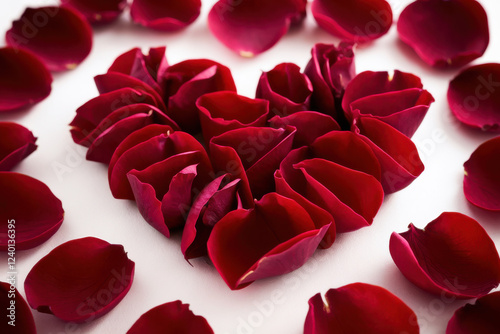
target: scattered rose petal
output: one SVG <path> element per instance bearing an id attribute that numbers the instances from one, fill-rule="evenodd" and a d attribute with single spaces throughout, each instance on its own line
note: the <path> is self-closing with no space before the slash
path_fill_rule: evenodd
<path id="1" fill-rule="evenodd" d="M 380 37 L 387 33 L 391 26 L 393 21 L 393 16 L 390 4 L 385 0 L 313 0 L 311 10 L 314 17 L 319 26 L 331 34 L 342 39 L 360 43 L 369 41 Z"/>
<path id="2" fill-rule="evenodd" d="M 469 202 L 483 209 L 494 211 L 500 211 L 500 137 L 495 138 L 487 141 L 479 146 L 464 165 L 465 169 L 464 186 L 464 193 Z"/>
<path id="3" fill-rule="evenodd" d="M 446 334 L 497 334 L 500 327 L 500 319 L 497 314 L 500 314 L 500 291 L 497 291 L 479 298 L 474 304 L 467 304 L 456 311 L 447 326 Z"/>
<path id="4" fill-rule="evenodd" d="M 6 40 L 8 45 L 15 48 L 26 49 L 37 55 L 51 71 L 61 71 L 74 68 L 80 64 L 90 53 L 92 46 L 92 31 L 91 27 L 83 16 L 74 10 L 64 7 L 49 7 L 31 8 L 27 8 L 19 20 L 14 21 L 12 27 L 6 34 Z"/>
<path id="5" fill-rule="evenodd" d="M 480 297 L 498 286 L 500 282 L 500 259 L 494 243 L 483 228 L 474 219 L 459 213 L 445 212 L 421 230 L 410 224 L 409 231 L 399 234 L 394 232 L 391 237 L 390 244 L 390 252 L 395 263 L 406 278 L 421 289 L 439 296 L 445 295 L 463 299 Z"/>
<path id="6" fill-rule="evenodd" d="M 127 6 L 127 0 L 109 0 L 105 1 L 99 0 L 61 0 L 62 5 L 77 11 L 85 17 L 89 23 L 98 25 L 110 23 L 118 18 Z"/>
<path id="7" fill-rule="evenodd" d="M 132 284 L 134 273 L 134 262 L 129 260 L 123 246 L 110 244 L 103 240 L 91 237 L 68 241 L 55 248 L 35 265 L 27 275 L 24 285 L 29 305 L 40 312 L 51 314 L 64 321 L 78 323 L 89 322 L 104 315 L 113 309 L 127 294 Z"/>
<path id="8" fill-rule="evenodd" d="M 249 210 L 241 209 L 230 212 L 214 226 L 207 245 L 209 256 L 221 276 L 232 290 L 244 288 L 256 280 L 288 273 L 302 266 L 315 251 L 329 227 L 329 224 L 320 229 L 316 229 L 313 221 L 306 211 L 294 201 L 274 193 L 268 193 L 255 203 L 255 208 Z"/>
<path id="9" fill-rule="evenodd" d="M 32 313 L 28 305 L 22 296 L 17 290 L 14 285 L 4 282 L 0 282 L 0 307 L 2 311 L 0 314 L 4 315 L 0 324 L 0 330 L 2 333 L 17 334 L 36 334 L 36 329 Z M 13 300 L 16 304 L 11 304 Z M 11 322 L 15 324 L 14 326 L 10 324 Z"/>
<path id="10" fill-rule="evenodd" d="M 37 149 L 37 145 L 35 143 L 37 139 L 33 136 L 32 132 L 19 124 L 8 122 L 0 122 L 0 171 L 8 171 L 10 170 Z"/>
<path id="11" fill-rule="evenodd" d="M 186 27 L 196 20 L 196 18 L 200 15 L 201 5 L 201 0 L 166 1 L 162 0 L 133 0 L 130 10 L 131 16 L 133 21 L 146 27 L 149 28 L 162 31 L 175 31 Z"/>
<path id="12" fill-rule="evenodd" d="M 485 11 L 479 2 L 475 0 L 418 0 L 409 4 L 403 11 L 399 17 L 397 27 L 400 39 L 411 47 L 423 61 L 432 66 L 439 67 L 462 66 L 483 55 L 489 43 L 488 19 Z"/>
<path id="13" fill-rule="evenodd" d="M 498 90 L 500 89 L 500 64 L 496 63 L 490 63 L 470 67 L 462 72 L 453 79 L 450 83 L 448 91 L 448 102 L 452 112 L 462 123 L 472 127 L 482 129 L 483 131 L 500 132 L 500 95 Z"/>
<path id="14" fill-rule="evenodd" d="M 378 334 L 419 334 L 419 328 L 416 315 L 402 300 L 384 288 L 363 283 L 354 283 L 335 289 L 328 290 L 325 295 L 325 302 L 319 293 L 313 296 L 309 301 L 309 308 L 304 327 L 304 334 L 349 333 Z"/>
<path id="15" fill-rule="evenodd" d="M 212 334 L 214 333 L 212 329 L 205 318 L 194 314 L 189 308 L 189 304 L 183 304 L 179 299 L 177 301 L 166 303 L 153 308 L 142 315 L 127 332 L 127 334 L 177 334 L 181 333 Z"/>
<path id="16" fill-rule="evenodd" d="M 44 183 L 28 176 L 22 174 L 11 172 L 0 172 L 0 210 L 0 222 L 2 231 L 6 231 L 9 224 L 15 225 L 15 232 L 16 250 L 24 250 L 36 247 L 44 242 L 54 235 L 61 225 L 63 221 L 64 213 L 61 202 Z M 6 251 L 8 248 L 8 234 L 5 232 L 0 234 L 0 251 Z"/>

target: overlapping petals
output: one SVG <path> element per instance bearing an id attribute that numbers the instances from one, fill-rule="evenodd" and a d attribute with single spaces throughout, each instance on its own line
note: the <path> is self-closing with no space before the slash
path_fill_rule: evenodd
<path id="1" fill-rule="evenodd" d="M 419 328 L 416 315 L 407 305 L 396 296 L 387 290 L 377 286 L 361 283 L 354 283 L 335 289 L 328 290 L 325 295 L 325 302 L 319 292 L 309 300 L 309 308 L 304 327 L 304 334 L 349 333 L 382 334 L 398 334 L 402 333 L 413 334 L 419 334 Z"/>
<path id="2" fill-rule="evenodd" d="M 111 0 L 106 1 L 98 0 L 61 0 L 62 5 L 77 11 L 85 17 L 89 23 L 98 25 L 110 23 L 118 18 L 127 6 L 127 0 Z"/>
<path id="3" fill-rule="evenodd" d="M 241 209 L 230 212 L 214 226 L 207 245 L 209 255 L 215 267 L 231 289 L 240 289 L 250 284 L 256 280 L 287 273 L 300 267 L 314 252 L 320 243 L 328 229 L 329 225 L 318 229 L 309 215 L 301 206 L 294 201 L 274 193 L 268 193 L 260 201 L 256 201 L 253 209 Z"/>
<path id="4" fill-rule="evenodd" d="M 135 22 L 149 28 L 162 31 L 175 31 L 186 27 L 196 20 L 200 13 L 201 7 L 201 0 L 166 1 L 162 0 L 133 0 L 130 10 L 132 19 Z"/>
<path id="5" fill-rule="evenodd" d="M 0 250 L 5 252 L 8 248 L 8 242 L 10 238 L 8 230 L 15 231 L 15 246 L 17 250 L 26 250 L 40 245 L 54 235 L 61 225 L 63 221 L 64 213 L 61 202 L 44 183 L 28 176 L 22 174 L 11 172 L 0 172 L 0 209 L 1 227 L 3 232 L 0 236 Z"/>
<path id="6" fill-rule="evenodd" d="M 385 0 L 314 0 L 311 7 L 312 13 L 319 26 L 331 34 L 336 36 L 342 39 L 360 43 L 372 40 L 378 38 L 387 33 L 392 24 L 393 18 L 392 10 L 390 4 Z"/>
<path id="7" fill-rule="evenodd" d="M 33 136 L 32 132 L 19 124 L 8 122 L 0 122 L 0 171 L 8 171 L 10 170 L 37 149 L 37 145 L 35 143 L 37 139 Z"/>
<path id="8" fill-rule="evenodd" d="M 432 66 L 439 67 L 462 66 L 483 55 L 489 43 L 488 19 L 485 11 L 479 2 L 475 0 L 417 0 L 406 7 L 399 17 L 397 27 L 400 39 L 411 47 L 423 61 Z"/>
<path id="9" fill-rule="evenodd" d="M 2 310 L 2 314 L 5 314 L 3 321 L 0 324 L 0 330 L 2 333 L 17 334 L 36 334 L 36 329 L 32 313 L 28 305 L 22 296 L 17 290 L 14 285 L 4 282 L 0 282 L 0 306 Z"/>
<path id="10" fill-rule="evenodd" d="M 51 71 L 61 71 L 74 68 L 84 60 L 90 53 L 92 46 L 92 29 L 84 17 L 76 11 L 66 7 L 52 7 L 31 8 L 27 8 L 19 20 L 13 22 L 12 28 L 6 34 L 6 41 L 9 46 L 20 49 L 26 49 L 37 55 Z"/>
<path id="11" fill-rule="evenodd" d="M 475 298 L 484 295 L 499 285 L 500 281 L 500 259 L 494 243 L 483 228 L 473 219 L 462 214 L 450 212 L 445 212 L 421 230 L 410 224 L 409 231 L 402 233 L 393 233 L 390 242 L 390 252 L 395 263 L 406 278 L 413 283 L 424 290 L 440 296 L 445 295 L 457 298 Z"/>
<path id="12" fill-rule="evenodd" d="M 448 91 L 448 102 L 452 112 L 461 122 L 474 128 L 478 128 L 484 131 L 500 132 L 500 64 L 496 63 L 490 63 L 470 67 L 463 71 L 453 79 L 450 83 Z"/>
<path id="13" fill-rule="evenodd" d="M 464 165 L 465 169 L 464 186 L 464 193 L 469 202 L 483 209 L 494 211 L 500 211 L 500 137 L 498 137 L 487 141 L 479 146 Z"/>
<path id="14" fill-rule="evenodd" d="M 194 314 L 189 308 L 189 304 L 184 304 L 178 300 L 177 301 L 166 303 L 153 308 L 142 315 L 127 332 L 127 334 L 142 334 L 146 333 L 151 334 L 170 334 L 189 333 L 210 334 L 214 333 L 212 329 L 205 318 Z"/>
<path id="15" fill-rule="evenodd" d="M 231 0 L 220 0 L 214 5 L 209 14 L 208 19 L 209 28 L 216 38 L 233 51 L 245 57 L 251 57 L 267 50 L 276 44 L 287 32 L 290 26 L 299 22 L 305 17 L 305 12 L 307 1 L 303 0 L 277 0 L 273 1 L 261 0 L 244 0 L 235 2 Z"/>
<path id="16" fill-rule="evenodd" d="M 500 326 L 500 319 L 497 314 L 500 314 L 500 292 L 494 292 L 476 300 L 475 304 L 467 304 L 456 311 L 449 322 L 446 330 L 446 334 L 496 334 Z"/>

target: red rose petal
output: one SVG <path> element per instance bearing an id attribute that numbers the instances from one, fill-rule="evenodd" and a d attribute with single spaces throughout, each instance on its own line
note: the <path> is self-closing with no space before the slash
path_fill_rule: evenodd
<path id="1" fill-rule="evenodd" d="M 92 29 L 84 17 L 77 12 L 71 9 L 63 7 L 49 7 L 31 8 L 27 8 L 19 20 L 13 22 L 12 28 L 6 34 L 6 40 L 8 45 L 17 48 L 30 50 L 42 60 L 51 71 L 61 71 L 74 68 L 82 62 L 90 53 L 92 46 Z"/>
<path id="2" fill-rule="evenodd" d="M 229 48 L 242 56 L 249 57 L 259 54 L 267 50 L 276 44 L 286 33 L 292 23 L 300 21 L 304 14 L 307 1 L 301 0 L 277 0 L 273 1 L 259 0 L 247 0 L 236 3 L 232 0 L 219 0 L 212 8 L 209 14 L 208 19 L 209 28 L 216 38 Z"/>
<path id="3" fill-rule="evenodd" d="M 123 246 L 110 244 L 104 240 L 90 237 L 70 241 L 60 245 L 54 249 L 37 263 L 28 274 L 24 285 L 28 302 L 31 307 L 43 313 L 49 313 L 64 321 L 77 323 L 88 322 L 104 315 L 113 309 L 127 294 L 132 284 L 134 273 L 134 262 L 129 260 Z"/>
<path id="4" fill-rule="evenodd" d="M 467 304 L 456 311 L 449 322 L 446 330 L 446 334 L 497 334 L 500 327 L 500 319 L 497 314 L 500 314 L 500 291 L 497 291 L 482 297 L 476 300 L 475 304 Z"/>
<path id="5" fill-rule="evenodd" d="M 500 137 L 498 137 L 487 141 L 479 146 L 464 165 L 465 169 L 464 186 L 464 193 L 469 202 L 483 209 L 494 211 L 500 211 Z"/>
<path id="6" fill-rule="evenodd" d="M 85 17 L 90 24 L 107 24 L 117 19 L 127 6 L 127 0 L 110 0 L 106 1 L 98 0 L 61 0 L 62 5 L 77 11 Z"/>
<path id="7" fill-rule="evenodd" d="M 2 333 L 17 334 L 36 334 L 36 329 L 32 313 L 28 305 L 22 296 L 13 285 L 5 282 L 0 282 L 0 307 L 2 311 L 1 313 L 3 321 L 0 324 L 0 330 Z M 15 325 L 11 325 L 12 321 Z M 12 304 L 13 301 L 16 304 Z"/>
<path id="8" fill-rule="evenodd" d="M 132 19 L 135 22 L 149 28 L 162 31 L 175 31 L 186 27 L 196 20 L 200 13 L 201 7 L 201 0 L 166 1 L 160 0 L 133 0 L 130 10 Z"/>
<path id="9" fill-rule="evenodd" d="M 387 33 L 391 26 L 393 21 L 393 16 L 390 4 L 385 0 L 314 0 L 311 9 L 313 15 L 319 26 L 331 34 L 336 36 L 342 39 L 361 43 L 375 39 L 380 37 Z"/>
<path id="10" fill-rule="evenodd" d="M 2 229 L 5 233 L 0 234 L 0 251 L 6 251 L 8 248 L 8 234 L 6 233 L 9 224 L 15 225 L 15 238 L 17 250 L 24 250 L 36 247 L 50 238 L 59 228 L 63 222 L 64 212 L 61 202 L 50 190 L 45 184 L 35 179 L 25 175 L 12 172 L 0 172 L 0 210 L 1 225 Z"/>
<path id="11" fill-rule="evenodd" d="M 52 76 L 45 66 L 38 58 L 28 51 L 20 50 L 14 48 L 6 47 L 0 49 L 0 71 L 2 74 L 0 78 L 0 112 L 18 109 L 37 103 L 43 100 L 50 94 L 51 90 Z"/>
<path id="12" fill-rule="evenodd" d="M 459 213 L 445 212 L 421 230 L 410 224 L 410 230 L 401 234 L 393 233 L 390 242 L 390 252 L 395 263 L 406 278 L 419 287 L 426 291 L 440 296 L 444 294 L 458 298 L 476 298 L 486 294 L 500 284 L 500 259 L 494 243 L 483 228 L 474 219 Z"/>
<path id="13" fill-rule="evenodd" d="M 177 301 L 166 303 L 153 308 L 142 315 L 127 332 L 127 334 L 177 334 L 181 333 L 212 334 L 214 333 L 207 321 L 204 317 L 196 315 L 189 309 L 189 304 L 184 304 L 178 300 Z"/>
<path id="14" fill-rule="evenodd" d="M 489 43 L 488 19 L 485 11 L 479 2 L 475 0 L 417 0 L 406 7 L 399 17 L 397 27 L 400 39 L 414 50 L 422 60 L 432 66 L 439 67 L 462 66 L 483 55 Z"/>
<path id="15" fill-rule="evenodd" d="M 320 229 L 316 229 L 313 221 L 304 209 L 294 201 L 271 192 L 255 203 L 255 208 L 248 210 L 242 209 L 233 211 L 229 213 L 215 225 L 207 245 L 209 256 L 217 270 L 231 289 L 241 289 L 256 280 L 288 273 L 300 267 L 314 252 L 329 227 L 328 225 Z"/>
<path id="16" fill-rule="evenodd" d="M 262 73 L 257 87 L 256 98 L 268 100 L 270 103 L 269 108 L 270 116 L 277 115 L 283 117 L 293 114 L 300 111 L 310 110 L 310 99 L 313 89 L 311 82 L 306 75 L 300 72 L 300 67 L 292 63 L 283 63 L 278 65 L 270 71 Z"/>
<path id="17" fill-rule="evenodd" d="M 363 283 L 354 283 L 335 289 L 328 290 L 325 295 L 325 302 L 319 292 L 309 300 L 309 308 L 304 327 L 304 334 L 349 333 L 378 334 L 419 334 L 419 328 L 416 315 L 407 305 L 396 296 L 384 288 Z"/>
<path id="18" fill-rule="evenodd" d="M 32 132 L 19 124 L 8 122 L 0 122 L 0 171 L 8 171 L 10 170 L 37 149 L 37 145 L 35 143 L 37 138 L 33 136 Z"/>
<path id="19" fill-rule="evenodd" d="M 453 79 L 450 83 L 448 91 L 448 102 L 452 112 L 462 123 L 472 127 L 482 129 L 483 131 L 500 132 L 500 94 L 497 93 L 500 86 L 500 64 L 496 63 L 490 63 L 470 67 L 463 71 Z"/>
<path id="20" fill-rule="evenodd" d="M 252 99 L 239 95 L 235 92 L 227 91 L 206 94 L 202 96 L 197 100 L 196 105 L 199 110 L 199 114 L 204 140 L 208 143 L 211 138 L 227 132 L 227 131 L 250 126 L 255 127 L 265 126 L 269 110 L 269 102 L 261 99 Z"/>

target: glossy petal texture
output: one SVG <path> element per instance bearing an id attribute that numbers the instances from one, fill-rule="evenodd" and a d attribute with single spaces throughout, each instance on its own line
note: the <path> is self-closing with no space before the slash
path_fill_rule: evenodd
<path id="1" fill-rule="evenodd" d="M 432 66 L 439 67 L 462 66 L 483 55 L 489 43 L 488 19 L 485 11 L 479 2 L 475 0 L 418 0 L 409 4 L 403 11 L 398 20 L 397 27 L 400 39 L 411 47 L 423 61 Z"/>
<path id="2" fill-rule="evenodd" d="M 166 1 L 162 0 L 133 0 L 130 10 L 132 19 L 135 22 L 149 28 L 162 31 L 175 31 L 186 27 L 196 20 L 200 13 L 201 7 L 201 0 Z"/>
<path id="3" fill-rule="evenodd" d="M 467 199 L 473 204 L 483 209 L 494 211 L 500 211 L 500 137 L 495 138 L 487 141 L 479 146 L 473 153 L 467 162 L 465 162 L 464 192 Z"/>
<path id="4" fill-rule="evenodd" d="M 39 59 L 30 52 L 9 47 L 0 48 L 0 71 L 2 74 L 0 77 L 0 112 L 5 111 L 14 110 L 29 106 L 44 100 L 51 93 L 52 76 L 45 66 Z"/>
<path id="5" fill-rule="evenodd" d="M 16 250 L 23 250 L 33 248 L 41 244 L 50 238 L 59 228 L 63 222 L 64 212 L 61 202 L 44 183 L 28 176 L 22 174 L 11 172 L 0 172 L 0 208 L 1 228 L 4 233 L 0 234 L 0 251 L 6 251 L 8 247 L 8 243 L 9 237 L 7 233 L 9 223 L 14 225 L 15 232 Z"/>
<path id="6" fill-rule="evenodd" d="M 74 10 L 64 7 L 41 7 L 39 8 L 27 8 L 19 20 L 13 22 L 12 28 L 6 34 L 6 38 L 7 44 L 11 47 L 30 50 L 40 58 L 51 71 L 61 71 L 74 68 L 84 60 L 90 53 L 92 46 L 92 30 L 89 24 L 83 16 Z"/>
<path id="7" fill-rule="evenodd" d="M 456 311 L 449 322 L 446 330 L 446 334 L 497 334 L 500 327 L 500 319 L 497 314 L 500 314 L 500 291 L 497 291 L 476 300 L 474 304 L 467 304 Z"/>
<path id="8" fill-rule="evenodd" d="M 178 300 L 177 301 L 166 303 L 153 308 L 142 315 L 127 332 L 127 334 L 178 334 L 182 333 L 189 334 L 212 334 L 214 333 L 207 321 L 204 317 L 196 315 L 189 309 L 189 304 L 184 304 Z"/>
<path id="9" fill-rule="evenodd" d="M 99 0 L 61 0 L 62 5 L 73 9 L 81 13 L 86 18 L 89 23 L 97 25 L 101 25 L 109 23 L 117 19 L 127 6 L 127 0 L 109 0 L 105 1 Z"/>
<path id="10" fill-rule="evenodd" d="M 331 34 L 345 40 L 361 43 L 378 38 L 387 33 L 392 24 L 393 18 L 392 10 L 390 4 L 385 0 L 314 0 L 311 9 L 313 15 L 319 26 Z"/>
<path id="11" fill-rule="evenodd" d="M 394 232 L 390 240 L 390 252 L 395 263 L 406 278 L 416 285 L 424 290 L 439 296 L 452 296 L 456 298 L 476 298 L 486 294 L 500 284 L 500 258 L 493 242 L 483 228 L 474 219 L 459 213 L 445 212 L 421 230 L 410 224 L 409 231 L 398 234 Z"/>
<path id="12" fill-rule="evenodd" d="M 131 286 L 134 274 L 134 262 L 129 260 L 123 246 L 110 244 L 103 240 L 91 237 L 72 240 L 58 246 L 36 264 L 27 275 L 24 285 L 29 305 L 40 312 L 52 314 L 63 321 L 78 323 L 88 322 L 104 315 L 110 311 L 125 297 Z"/>
<path id="13" fill-rule="evenodd" d="M 32 313 L 28 305 L 22 296 L 17 290 L 14 285 L 4 282 L 0 282 L 0 306 L 1 310 L 0 314 L 3 320 L 0 324 L 0 330 L 2 333 L 17 334 L 36 334 L 36 329 Z"/>
<path id="14" fill-rule="evenodd" d="M 251 57 L 267 50 L 276 44 L 287 32 L 291 24 L 301 20 L 304 16 L 307 1 L 301 0 L 277 0 L 273 1 L 261 0 L 244 0 L 236 2 L 232 0 L 220 0 L 213 7 L 208 16 L 208 24 L 211 31 L 217 39 L 233 51 L 245 57 Z"/>
<path id="15" fill-rule="evenodd" d="M 354 283 L 335 289 L 328 290 L 325 295 L 325 302 L 319 292 L 309 300 L 309 308 L 304 327 L 304 334 L 351 333 L 376 334 L 419 334 L 419 328 L 416 314 L 402 301 L 396 296 L 384 288 L 363 283 Z"/>
<path id="16" fill-rule="evenodd" d="M 463 71 L 453 79 L 450 83 L 448 91 L 448 102 L 451 110 L 458 120 L 467 125 L 474 128 L 478 128 L 484 131 L 500 132 L 500 64 L 496 63 L 490 63 L 470 67 Z"/>
<path id="17" fill-rule="evenodd" d="M 268 100 L 269 104 L 270 117 L 276 115 L 284 117 L 300 111 L 310 110 L 310 100 L 313 88 L 309 78 L 304 74 L 300 72 L 300 67 L 292 63 L 283 63 L 278 65 L 269 72 L 263 72 L 259 80 L 256 93 L 256 98 Z"/>
<path id="18" fill-rule="evenodd" d="M 36 150 L 37 146 L 35 143 L 37 139 L 33 136 L 32 132 L 19 124 L 8 122 L 0 122 L 0 171 L 9 171 L 34 151 Z"/>
<path id="19" fill-rule="evenodd" d="M 317 230 L 309 214 L 295 201 L 271 192 L 255 203 L 255 208 L 249 210 L 241 209 L 230 212 L 215 225 L 207 245 L 209 256 L 217 270 L 231 289 L 242 289 L 256 280 L 288 273 L 302 266 L 319 245 L 329 226 Z"/>
<path id="20" fill-rule="evenodd" d="M 197 100 L 196 105 L 199 110 L 199 114 L 204 140 L 208 143 L 211 138 L 227 132 L 227 131 L 250 126 L 257 127 L 265 126 L 269 110 L 269 102 L 261 99 L 252 99 L 238 95 L 234 92 L 228 91 L 223 91 L 206 94 L 202 96 Z"/>

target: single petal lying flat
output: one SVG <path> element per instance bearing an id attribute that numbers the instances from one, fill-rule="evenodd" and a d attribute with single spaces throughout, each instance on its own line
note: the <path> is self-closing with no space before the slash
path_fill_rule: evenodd
<path id="1" fill-rule="evenodd" d="M 500 292 L 498 291 L 479 298 L 476 300 L 474 304 L 467 304 L 456 311 L 448 323 L 446 334 L 497 334 L 500 327 L 500 319 L 497 314 L 500 314 Z"/>
<path id="2" fill-rule="evenodd" d="M 0 314 L 4 315 L 3 320 L 0 324 L 0 330 L 2 333 L 17 334 L 36 334 L 36 328 L 32 313 L 28 305 L 22 296 L 15 287 L 15 286 L 9 283 L 0 281 L 0 307 L 2 311 Z"/>
<path id="3" fill-rule="evenodd" d="M 162 0 L 133 0 L 130 10 L 132 19 L 135 22 L 149 28 L 162 31 L 174 31 L 182 29 L 194 22 L 200 14 L 201 6 L 201 0 L 166 1 Z"/>
<path id="4" fill-rule="evenodd" d="M 24 159 L 36 150 L 37 146 L 35 143 L 37 138 L 33 136 L 32 132 L 17 123 L 7 122 L 0 122 L 0 171 L 9 171 Z"/>
<path id="5" fill-rule="evenodd" d="M 61 0 L 61 4 L 66 7 L 68 7 L 79 12 L 86 18 L 89 23 L 97 25 L 102 25 L 110 23 L 117 19 L 123 12 L 127 5 L 127 0 L 109 0 L 105 1 L 99 0 Z"/>

